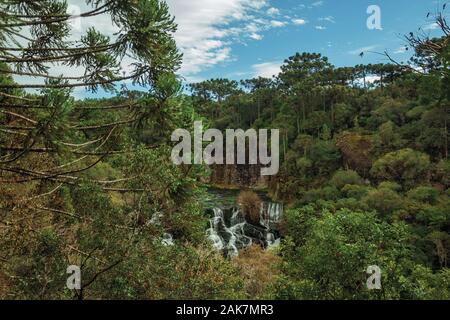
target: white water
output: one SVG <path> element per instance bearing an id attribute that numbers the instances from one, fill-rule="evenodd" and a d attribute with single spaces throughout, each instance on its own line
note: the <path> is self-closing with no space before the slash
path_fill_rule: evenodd
<path id="1" fill-rule="evenodd" d="M 274 203 L 263 203 L 260 210 L 260 226 L 253 226 L 246 222 L 244 217 L 238 208 L 234 208 L 228 211 L 230 216 L 226 217 L 222 208 L 213 208 L 214 216 L 210 221 L 210 228 L 206 231 L 208 239 L 210 240 L 214 248 L 218 250 L 223 250 L 227 255 L 232 257 L 238 255 L 240 250 L 256 243 L 262 244 L 266 247 L 270 247 L 278 244 L 280 240 L 275 238 L 276 229 L 275 231 L 276 224 L 280 221 L 283 210 L 282 204 Z"/>
<path id="2" fill-rule="evenodd" d="M 162 240 L 163 241 L 161 241 L 164 246 L 173 246 L 174 244 L 173 236 L 172 235 L 168 233 L 164 233 Z"/>
<path id="3" fill-rule="evenodd" d="M 209 227 L 206 232 L 206 236 L 216 250 L 224 252 L 227 256 L 232 257 L 237 256 L 241 250 L 254 244 L 261 245 L 267 248 L 277 246 L 281 240 L 276 238 L 277 230 L 276 231 L 277 224 L 281 219 L 283 211 L 283 205 L 278 203 L 265 202 L 261 205 L 260 212 L 259 226 L 255 226 L 248 223 L 238 207 L 234 207 L 225 211 L 218 207 L 213 209 L 214 215 L 209 222 Z M 164 246 L 170 246 L 174 245 L 174 240 L 172 235 L 165 232 L 159 240 Z M 160 225 L 162 214 L 155 214 L 149 222 L 149 224 Z"/>
<path id="4" fill-rule="evenodd" d="M 275 203 L 269 202 L 271 203 L 263 203 L 261 207 L 260 214 L 260 223 L 267 229 L 271 229 L 273 226 L 275 224 L 281 220 L 281 216 L 283 211 L 283 205 L 279 203 Z"/>

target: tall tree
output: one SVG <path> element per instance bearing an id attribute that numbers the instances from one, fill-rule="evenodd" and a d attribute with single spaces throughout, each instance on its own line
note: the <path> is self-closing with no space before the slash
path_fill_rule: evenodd
<path id="1" fill-rule="evenodd" d="M 173 73 L 179 67 L 181 56 L 177 50 L 173 36 L 177 26 L 169 13 L 167 4 L 158 0 L 86 0 L 91 9 L 76 16 L 67 14 L 67 1 L 51 0 L 0 1 L 0 73 L 9 80 L 13 76 L 19 78 L 20 82 L 0 81 L 0 112 L 3 116 L 0 123 L 1 136 L 0 168 L 3 183 L 19 183 L 45 179 L 65 183 L 77 182 L 79 173 L 89 169 L 111 153 L 122 152 L 115 148 L 113 143 L 125 126 L 140 122 L 150 114 L 149 109 L 157 108 L 156 101 L 163 103 L 167 93 L 160 85 L 167 74 Z M 100 117 L 92 118 L 92 114 L 76 106 L 70 94 L 73 88 L 84 87 L 93 92 L 102 89 L 106 91 L 116 92 L 122 84 L 121 95 L 128 98 L 117 105 L 94 106 L 87 108 L 108 114 L 113 110 L 122 110 L 119 117 L 110 122 L 103 122 Z M 110 17 L 112 25 L 120 31 L 112 36 L 106 36 L 94 28 L 89 28 L 77 39 L 70 23 L 77 18 L 82 26 L 84 21 L 106 15 Z M 149 93 L 139 100 L 127 95 L 126 82 L 150 88 Z M 40 170 L 34 167 L 30 157 L 37 154 L 52 159 L 64 155 L 57 165 L 50 160 L 47 167 Z M 125 66 L 125 56 L 129 59 L 130 67 Z M 82 124 L 77 115 L 81 114 L 85 117 Z M 152 105 L 146 104 L 150 100 Z"/>

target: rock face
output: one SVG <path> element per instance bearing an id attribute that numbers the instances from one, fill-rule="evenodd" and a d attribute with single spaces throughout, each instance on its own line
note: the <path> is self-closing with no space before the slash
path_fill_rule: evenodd
<path id="1" fill-rule="evenodd" d="M 269 177 L 261 175 L 261 165 L 215 165 L 210 167 L 211 173 L 210 177 L 208 182 L 213 185 L 220 185 L 232 187 L 237 188 L 256 188 L 263 189 L 268 187 L 269 183 Z"/>

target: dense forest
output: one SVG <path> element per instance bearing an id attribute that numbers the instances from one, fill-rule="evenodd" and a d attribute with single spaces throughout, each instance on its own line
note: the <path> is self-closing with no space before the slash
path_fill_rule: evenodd
<path id="1" fill-rule="evenodd" d="M 432 38 L 416 32 L 405 36 L 405 44 L 413 57 L 407 64 L 396 61 L 386 52 L 382 54 L 387 63 L 337 67 L 319 53 L 296 53 L 285 60 L 278 77 L 243 80 L 214 79 L 185 86 L 177 75 L 182 59 L 173 37 L 177 27 L 166 3 L 158 0 L 88 0 L 91 10 L 78 15 L 82 19 L 108 14 L 120 31 L 111 38 L 92 28 L 78 38 L 72 33 L 65 0 L 1 0 L 0 27 L 0 299 L 450 299 L 450 172 L 448 123 L 450 119 L 450 29 L 443 12 L 435 16 L 442 37 Z M 268 180 L 265 188 L 270 197 L 286 205 L 279 227 L 282 243 L 268 249 L 255 245 L 242 250 L 235 258 L 215 250 L 204 234 L 209 221 L 202 200 L 207 197 L 208 179 L 214 169 L 205 165 L 173 165 L 171 133 L 178 128 L 191 129 L 199 119 L 209 128 L 280 129 L 280 172 Z M 78 291 L 66 289 L 67 266 L 80 265 L 83 283 Z M 382 290 L 367 290 L 367 266 L 378 265 L 382 272 Z M 77 88 L 110 92 L 111 98 L 75 99 L 72 92 Z M 246 188 L 240 201 L 254 207 L 258 197 Z M 133 60 L 131 71 L 120 63 L 125 58 Z"/>

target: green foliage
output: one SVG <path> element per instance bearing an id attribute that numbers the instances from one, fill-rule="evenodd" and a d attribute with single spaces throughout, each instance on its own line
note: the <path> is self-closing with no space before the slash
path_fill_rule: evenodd
<path id="1" fill-rule="evenodd" d="M 333 176 L 330 182 L 330 184 L 338 188 L 339 189 L 341 189 L 347 185 L 362 185 L 363 183 L 362 179 L 361 178 L 358 174 L 357 172 L 350 170 L 347 171 L 339 170 Z"/>
<path id="2" fill-rule="evenodd" d="M 395 182 L 389 181 L 383 181 L 385 182 L 381 182 L 378 187 L 380 189 L 388 189 L 396 192 L 400 192 L 402 190 L 402 186 Z"/>
<path id="3" fill-rule="evenodd" d="M 450 186 L 450 160 L 442 160 L 438 163 L 437 168 L 437 172 L 440 182 L 447 188 L 449 188 Z"/>
<path id="4" fill-rule="evenodd" d="M 118 33 L 111 38 L 91 27 L 77 39 L 70 26 L 66 0 L 1 2 L 0 50 L 3 57 L 0 67 L 0 177 L 0 248 L 0 298 L 27 299 L 224 299 L 262 298 L 301 299 L 449 299 L 450 206 L 449 117 L 450 84 L 448 26 L 440 23 L 444 37 L 429 39 L 411 34 L 406 38 L 413 46 L 416 71 L 393 64 L 360 65 L 353 67 L 335 67 L 319 53 L 297 53 L 285 60 L 278 77 L 242 80 L 214 79 L 190 85 L 191 95 L 187 94 L 176 74 L 182 60 L 174 39 L 177 26 L 166 2 L 157 0 L 85 1 L 94 11 L 89 15 L 108 14 Z M 203 166 L 174 166 L 170 158 L 172 130 L 192 127 L 194 120 L 202 120 L 207 128 L 280 128 L 281 174 L 270 179 L 269 190 L 289 203 L 279 229 L 283 237 L 281 247 L 272 253 L 254 249 L 231 262 L 212 250 L 205 239 L 206 218 L 200 200 L 206 196 L 199 182 L 207 176 Z M 70 291 L 65 288 L 67 265 L 79 265 L 82 270 L 82 290 Z M 366 289 L 366 268 L 376 264 L 382 269 L 382 291 L 371 291 Z M 74 87 L 85 87 L 95 94 L 100 88 L 118 96 L 110 98 L 77 100 L 71 95 Z M 248 219 L 259 222 L 259 198 L 245 193 L 240 200 L 249 208 Z M 48 67 L 53 61 L 64 67 L 67 75 L 51 76 Z M 15 83 L 16 74 L 26 79 L 43 78 L 42 85 Z M 123 70 L 121 61 L 126 56 L 134 58 L 129 70 Z M 143 86 L 139 91 L 128 90 L 125 82 Z M 67 77 L 75 69 L 85 70 L 80 77 Z M 380 79 L 369 84 L 368 77 Z M 33 20 L 17 17 L 31 15 Z M 16 35 L 26 31 L 27 38 Z M 29 88 L 41 89 L 31 94 Z"/>
<path id="5" fill-rule="evenodd" d="M 37 234 L 34 238 L 31 246 L 25 249 L 20 257 L 14 258 L 12 270 L 10 270 L 15 276 L 13 283 L 17 289 L 16 298 L 42 299 L 63 299 L 67 297 L 61 288 L 61 284 L 65 284 L 67 264 L 61 251 L 63 244 L 63 239 L 51 229 L 44 229 Z"/>
<path id="6" fill-rule="evenodd" d="M 391 189 L 385 188 L 378 188 L 378 189 L 370 191 L 368 193 L 362 200 L 371 210 L 375 210 L 383 217 L 388 219 L 392 218 L 394 212 L 402 207 L 402 197 L 398 193 Z"/>
<path id="7" fill-rule="evenodd" d="M 286 299 L 429 299 L 433 297 L 444 299 L 448 298 L 448 268 L 437 274 L 419 265 L 415 265 L 412 256 L 410 241 L 410 232 L 405 224 L 390 224 L 380 221 L 372 214 L 365 212 L 355 212 L 345 209 L 332 213 L 325 210 L 315 213 L 311 206 L 287 212 L 286 221 L 290 236 L 283 242 L 282 255 L 286 262 L 283 276 L 279 278 L 276 287 L 277 297 Z M 366 268 L 371 265 L 378 265 L 382 271 L 383 291 L 368 291 L 366 285 Z"/>
<path id="8" fill-rule="evenodd" d="M 217 253 L 206 249 L 180 245 L 166 246 L 155 244 L 151 250 L 144 250 L 144 243 L 137 243 L 138 250 L 128 257 L 127 261 L 113 270 L 110 276 L 103 281 L 97 283 L 93 289 L 95 296 L 111 299 L 162 299 L 166 300 L 193 299 L 244 299 L 243 282 L 237 275 L 238 271 L 232 264 Z"/>
<path id="9" fill-rule="evenodd" d="M 346 185 L 342 188 L 342 192 L 349 198 L 354 198 L 359 200 L 368 193 L 371 189 L 370 187 L 357 185 Z"/>
<path id="10" fill-rule="evenodd" d="M 310 151 L 310 158 L 314 166 L 315 172 L 320 175 L 327 175 L 335 171 L 339 166 L 339 161 L 341 156 L 334 142 L 330 141 L 319 141 L 313 145 Z"/>
<path id="11" fill-rule="evenodd" d="M 338 189 L 334 187 L 323 187 L 325 188 L 318 189 L 314 189 L 307 192 L 305 194 L 303 201 L 306 203 L 315 202 L 319 200 L 336 200 L 340 197 L 340 193 Z"/>
<path id="12" fill-rule="evenodd" d="M 439 195 L 439 191 L 434 188 L 430 187 L 418 187 L 406 193 L 408 194 L 406 195 L 413 200 L 417 201 L 422 203 L 435 204 Z"/>
<path id="13" fill-rule="evenodd" d="M 435 273 L 434 273 L 429 269 L 419 265 L 417 265 L 412 271 L 410 277 L 401 279 L 401 285 L 405 295 L 405 299 L 410 299 L 415 300 L 419 299 L 428 300 L 450 300 L 450 270 L 447 268 Z"/>
<path id="14" fill-rule="evenodd" d="M 409 189 L 418 184 L 426 182 L 430 179 L 429 178 L 430 160 L 428 155 L 418 152 L 408 148 L 387 154 L 375 162 L 371 170 L 371 175 L 380 181 L 391 180 L 400 183 L 404 189 Z"/>

